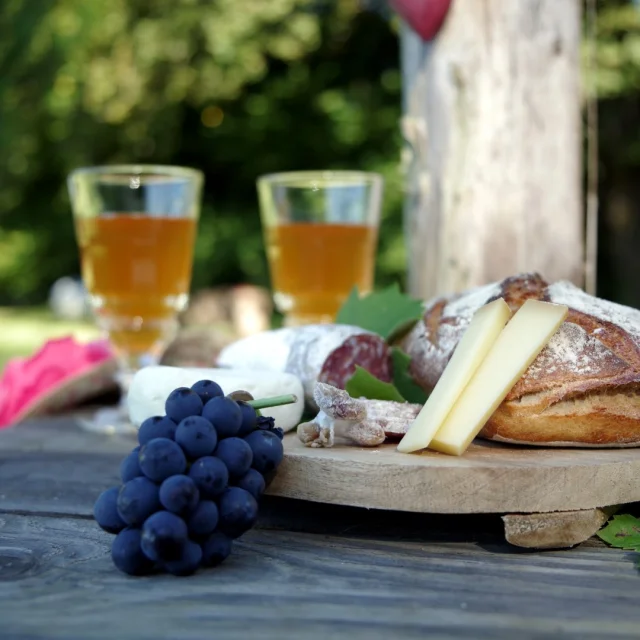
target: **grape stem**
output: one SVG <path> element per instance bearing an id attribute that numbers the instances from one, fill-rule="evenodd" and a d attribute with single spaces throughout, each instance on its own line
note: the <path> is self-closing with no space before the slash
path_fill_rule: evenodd
<path id="1" fill-rule="evenodd" d="M 283 395 L 248 401 L 245 403 L 256 409 L 260 409 L 290 404 L 297 402 L 297 396 L 293 394 L 286 394 L 288 395 Z"/>

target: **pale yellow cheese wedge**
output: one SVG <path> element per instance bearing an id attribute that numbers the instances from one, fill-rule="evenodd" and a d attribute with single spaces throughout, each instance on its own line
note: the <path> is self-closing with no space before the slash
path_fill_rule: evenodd
<path id="1" fill-rule="evenodd" d="M 534 300 L 527 300 L 508 323 L 476 371 L 444 422 L 430 443 L 430 448 L 447 454 L 462 455 L 521 376 L 546 345 L 567 316 L 568 307 Z"/>
<path id="2" fill-rule="evenodd" d="M 500 298 L 478 309 L 474 315 L 439 380 L 414 422 L 397 447 L 399 452 L 410 453 L 426 448 L 450 412 L 456 401 L 500 334 L 511 315 L 510 307 Z"/>

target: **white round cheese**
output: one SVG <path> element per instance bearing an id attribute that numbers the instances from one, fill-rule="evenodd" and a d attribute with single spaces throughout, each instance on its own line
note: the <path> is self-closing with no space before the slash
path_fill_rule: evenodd
<path id="1" fill-rule="evenodd" d="M 127 401 L 130 419 L 137 427 L 148 417 L 165 414 L 164 406 L 167 396 L 178 387 L 189 387 L 198 381 L 204 379 L 213 380 L 221 386 L 225 394 L 238 390 L 248 391 L 256 399 L 289 394 L 293 394 L 298 398 L 295 403 L 261 410 L 262 415 L 273 417 L 277 426 L 286 431 L 293 429 L 300 421 L 304 407 L 304 392 L 301 380 L 292 374 L 284 373 L 236 369 L 198 368 L 187 368 L 163 366 L 149 366 L 141 369 L 135 374 L 129 387 Z"/>

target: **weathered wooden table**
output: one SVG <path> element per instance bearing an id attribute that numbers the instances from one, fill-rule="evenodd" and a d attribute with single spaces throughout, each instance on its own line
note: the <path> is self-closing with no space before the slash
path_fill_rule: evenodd
<path id="1" fill-rule="evenodd" d="M 349 638 L 435 638 L 504 639 L 565 638 L 595 639 L 640 638 L 640 608 L 637 603 L 640 575 L 634 567 L 634 554 L 608 549 L 594 539 L 568 552 L 522 552 L 504 543 L 499 517 L 437 517 L 334 507 L 266 497 L 259 527 L 240 538 L 231 557 L 220 567 L 186 578 L 163 576 L 133 579 L 117 572 L 108 556 L 111 539 L 91 519 L 92 503 L 101 490 L 117 482 L 120 458 L 132 447 L 132 440 L 94 435 L 81 430 L 71 416 L 43 420 L 0 431 L 0 638 L 10 640 L 44 638 L 192 639 Z"/>

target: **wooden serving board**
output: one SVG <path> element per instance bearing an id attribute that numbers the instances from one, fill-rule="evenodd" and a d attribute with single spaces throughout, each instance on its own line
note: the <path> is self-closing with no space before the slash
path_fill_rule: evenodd
<path id="1" fill-rule="evenodd" d="M 640 449 L 564 449 L 521 447 L 476 441 L 462 457 L 456 457 L 429 451 L 418 454 L 400 454 L 393 443 L 374 448 L 362 448 L 346 444 L 337 444 L 332 448 L 309 448 L 302 445 L 294 433 L 285 435 L 285 458 L 268 494 L 326 503 L 390 510 L 448 514 L 494 513 L 522 513 L 526 514 L 593 509 L 626 503 L 640 501 Z"/>

